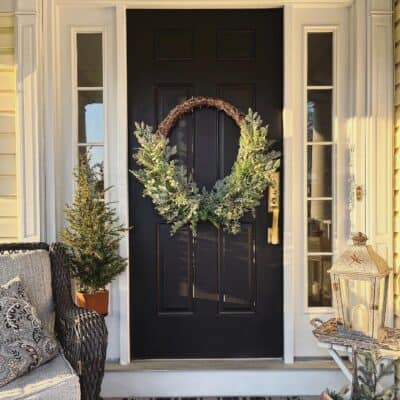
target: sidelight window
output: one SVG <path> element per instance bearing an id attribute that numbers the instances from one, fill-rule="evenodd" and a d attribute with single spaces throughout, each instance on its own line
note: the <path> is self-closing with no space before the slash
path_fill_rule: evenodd
<path id="1" fill-rule="evenodd" d="M 105 134 L 103 80 L 103 34 L 100 32 L 77 32 L 75 37 L 76 41 L 76 69 L 75 90 L 77 114 L 77 150 L 78 160 L 84 158 L 90 160 L 90 164 L 94 167 L 100 186 L 104 188 L 104 138 Z"/>
<path id="2" fill-rule="evenodd" d="M 335 139 L 333 127 L 333 108 L 335 97 L 334 62 L 334 32 L 327 32 L 307 31 L 306 74 L 305 144 L 306 166 L 306 192 L 307 196 L 305 225 L 307 238 L 305 251 L 307 270 L 307 297 L 308 307 L 331 307 L 331 290 L 330 279 L 328 271 L 331 267 L 334 248 L 333 237 L 334 226 L 335 170 Z"/>

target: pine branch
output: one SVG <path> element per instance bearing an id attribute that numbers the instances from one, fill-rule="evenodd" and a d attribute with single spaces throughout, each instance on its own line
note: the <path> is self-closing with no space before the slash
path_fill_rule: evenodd
<path id="1" fill-rule="evenodd" d="M 115 203 L 105 201 L 105 195 L 111 188 L 102 189 L 98 175 L 99 166 L 90 166 L 90 157 L 82 157 L 78 167 L 73 171 L 76 184 L 76 188 L 72 205 L 67 205 L 65 209 L 66 226 L 61 235 L 62 240 L 65 246 L 70 259 L 70 266 L 73 277 L 77 278 L 81 291 L 92 292 L 102 289 L 125 269 L 127 261 L 119 255 L 119 243 L 122 236 L 127 230 L 123 225 L 119 224 L 115 209 L 111 206 Z"/>

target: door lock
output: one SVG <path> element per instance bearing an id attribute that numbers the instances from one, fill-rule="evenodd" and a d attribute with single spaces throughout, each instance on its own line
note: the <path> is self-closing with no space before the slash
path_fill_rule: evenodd
<path id="1" fill-rule="evenodd" d="M 272 213 L 272 226 L 268 228 L 267 235 L 267 243 L 270 244 L 275 245 L 279 244 L 279 213 L 280 193 L 279 176 L 279 172 L 275 172 L 271 174 L 272 183 L 269 187 L 268 200 L 268 212 Z"/>

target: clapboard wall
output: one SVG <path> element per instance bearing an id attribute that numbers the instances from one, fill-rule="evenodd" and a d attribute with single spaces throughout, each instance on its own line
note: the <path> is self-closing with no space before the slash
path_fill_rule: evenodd
<path id="1" fill-rule="evenodd" d="M 393 16 L 394 30 L 393 34 L 394 40 L 394 86 L 395 90 L 394 97 L 394 117 L 394 148 L 395 154 L 394 158 L 395 162 L 394 169 L 394 180 L 393 184 L 394 190 L 394 260 L 394 300 L 395 326 L 400 329 L 400 0 L 394 0 L 394 11 Z"/>
<path id="2" fill-rule="evenodd" d="M 0 242 L 12 241 L 18 239 L 17 185 L 16 156 L 16 78 L 14 33 L 15 17 L 7 14 L 0 14 Z"/>

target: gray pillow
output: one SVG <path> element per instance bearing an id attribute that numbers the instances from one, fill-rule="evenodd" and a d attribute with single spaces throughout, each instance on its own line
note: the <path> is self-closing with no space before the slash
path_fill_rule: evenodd
<path id="1" fill-rule="evenodd" d="M 54 334 L 54 306 L 52 290 L 51 275 L 51 264 L 48 250 L 35 250 L 19 253 L 4 254 L 0 255 L 0 285 L 3 285 L 15 277 L 19 276 L 32 305 L 36 308 L 37 314 L 43 325 L 49 333 Z"/>
<path id="2" fill-rule="evenodd" d="M 56 339 L 48 333 L 37 316 L 35 308 L 31 304 L 19 277 L 16 277 L 4 285 L 0 286 L 0 387 L 5 385 L 11 381 L 31 370 L 45 363 L 57 355 L 59 351 L 59 345 Z"/>

